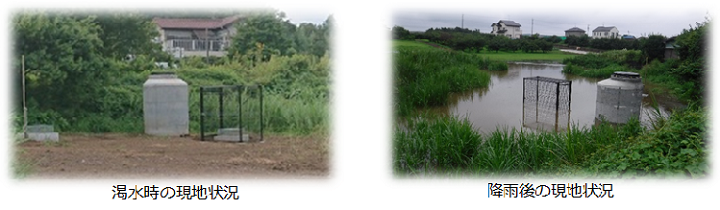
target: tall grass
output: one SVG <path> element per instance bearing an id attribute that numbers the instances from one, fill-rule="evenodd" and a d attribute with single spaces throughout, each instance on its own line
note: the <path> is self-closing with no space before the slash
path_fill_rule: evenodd
<path id="1" fill-rule="evenodd" d="M 631 120 L 627 125 L 616 128 L 606 123 L 590 128 L 571 126 L 568 131 L 560 133 L 541 131 L 528 131 L 504 128 L 498 128 L 489 134 L 483 135 L 474 130 L 472 124 L 465 119 L 460 119 L 453 116 L 424 116 L 409 120 L 407 128 L 396 128 L 395 136 L 393 140 L 394 164 L 395 170 L 400 173 L 438 173 L 461 170 L 484 174 L 513 173 L 523 174 L 553 171 L 558 167 L 565 166 L 579 166 L 584 164 L 588 157 L 597 152 L 599 148 L 609 145 L 618 145 L 624 138 L 631 138 L 643 132 L 638 120 Z"/>
<path id="2" fill-rule="evenodd" d="M 563 64 L 566 64 L 562 72 L 564 73 L 573 74 L 586 77 L 599 78 L 607 78 L 611 76 L 614 71 L 636 71 L 640 68 L 641 64 L 642 53 L 638 50 L 610 50 L 612 51 L 607 51 L 600 54 L 589 54 L 563 59 Z"/>
<path id="3" fill-rule="evenodd" d="M 468 90 L 475 88 L 484 87 L 488 86 L 490 79 L 489 74 L 479 70 L 482 65 L 487 65 L 487 61 L 482 59 L 475 55 L 459 52 L 451 52 L 435 49 L 416 49 L 398 48 L 398 52 L 395 56 L 394 72 L 395 76 L 394 84 L 395 104 L 395 108 L 398 115 L 402 116 L 406 116 L 413 112 L 416 107 L 421 107 L 441 105 L 445 104 L 450 93 Z"/>

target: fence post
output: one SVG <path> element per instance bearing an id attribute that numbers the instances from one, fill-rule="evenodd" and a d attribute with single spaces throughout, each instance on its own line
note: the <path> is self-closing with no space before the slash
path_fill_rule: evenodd
<path id="1" fill-rule="evenodd" d="M 202 87 L 200 87 L 200 133 L 201 141 L 204 141 L 204 118 L 205 112 L 204 114 L 203 99 L 204 99 L 203 96 L 204 88 Z"/>
<path id="2" fill-rule="evenodd" d="M 238 96 L 239 110 L 238 109 L 239 121 L 239 131 L 241 142 L 242 140 L 243 130 L 244 126 L 242 120 L 243 115 L 242 112 L 242 105 L 243 107 L 242 100 L 242 93 L 241 89 L 245 87 L 241 85 L 237 85 L 236 88 Z M 250 136 L 248 139 L 249 140 Z"/>
<path id="3" fill-rule="evenodd" d="M 224 109 L 223 107 L 224 89 L 225 88 L 221 87 L 218 89 L 220 90 L 219 95 L 219 127 L 220 129 L 224 128 L 223 121 Z"/>

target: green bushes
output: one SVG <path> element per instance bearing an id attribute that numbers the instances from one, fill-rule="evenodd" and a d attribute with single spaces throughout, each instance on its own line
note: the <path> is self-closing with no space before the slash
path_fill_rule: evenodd
<path id="1" fill-rule="evenodd" d="M 607 176 L 630 178 L 637 176 L 679 176 L 702 177 L 706 175 L 708 171 L 706 140 L 707 130 L 706 124 L 707 120 L 706 111 L 696 106 L 692 106 L 686 110 L 673 113 L 668 120 L 658 125 L 655 129 L 637 136 L 627 138 L 620 144 L 613 144 L 602 147 L 587 164 L 591 173 L 609 175 Z"/>
<path id="2" fill-rule="evenodd" d="M 394 92 L 395 96 L 395 107 L 396 113 L 400 116 L 407 116 L 417 107 L 422 107 L 440 105 L 445 104 L 450 93 L 468 90 L 475 88 L 484 87 L 488 85 L 490 78 L 489 74 L 478 70 L 483 65 L 489 65 L 490 61 L 481 59 L 476 55 L 459 52 L 448 52 L 443 50 L 433 49 L 414 49 L 398 48 L 398 52 L 395 57 L 394 71 L 395 77 L 395 88 Z M 492 64 L 494 68 L 503 68 L 503 66 L 496 64 Z"/>
<path id="3" fill-rule="evenodd" d="M 174 70 L 179 77 L 187 82 L 190 89 L 190 132 L 199 132 L 199 86 L 264 84 L 267 88 L 264 94 L 265 131 L 269 132 L 303 134 L 308 134 L 316 132 L 327 132 L 329 127 L 329 58 L 298 54 L 293 56 L 274 56 L 270 61 L 258 64 L 253 68 L 233 69 L 245 64 L 236 63 L 199 69 L 191 67 Z M 94 88 L 103 94 L 92 101 L 99 107 L 97 112 L 77 112 L 66 114 L 49 109 L 40 109 L 36 101 L 30 100 L 28 104 L 30 124 L 39 123 L 54 124 L 59 131 L 82 132 L 144 132 L 142 86 L 150 73 L 149 71 L 128 71 L 108 84 Z"/>
<path id="4" fill-rule="evenodd" d="M 638 50 L 610 50 L 612 51 L 607 51 L 600 54 L 590 54 L 563 59 L 563 63 L 567 65 L 563 69 L 563 73 L 573 74 L 586 77 L 601 78 L 607 78 L 611 76 L 614 71 L 636 71 L 635 68 L 639 68 L 642 62 L 642 53 Z"/>

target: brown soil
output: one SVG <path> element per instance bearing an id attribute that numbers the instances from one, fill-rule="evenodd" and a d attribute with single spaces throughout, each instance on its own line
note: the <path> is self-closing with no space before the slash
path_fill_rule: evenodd
<path id="1" fill-rule="evenodd" d="M 238 143 L 202 141 L 189 137 L 159 137 L 143 135 L 119 134 L 70 134 L 62 133 L 59 142 L 41 142 L 29 141 L 16 145 L 17 163 L 29 166 L 28 178 L 235 178 L 322 178 L 327 177 L 329 169 L 328 141 L 326 137 L 306 137 L 266 136 L 264 142 Z"/>

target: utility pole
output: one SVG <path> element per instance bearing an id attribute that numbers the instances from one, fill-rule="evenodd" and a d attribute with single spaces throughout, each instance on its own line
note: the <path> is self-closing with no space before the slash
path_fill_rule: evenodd
<path id="1" fill-rule="evenodd" d="M 25 62 L 24 55 L 21 56 L 22 68 L 22 85 L 23 99 L 22 97 L 23 103 L 23 138 L 27 138 L 27 134 L 26 130 L 27 124 L 27 115 L 26 98 L 25 79 Z"/>
<path id="2" fill-rule="evenodd" d="M 206 55 L 206 63 L 209 65 L 210 64 L 209 59 L 209 50 L 210 52 L 209 46 L 210 48 L 208 37 L 209 39 L 208 28 L 205 28 L 205 39 Z"/>
<path id="3" fill-rule="evenodd" d="M 462 14 L 461 27 L 462 28 L 464 28 L 464 14 Z"/>
<path id="4" fill-rule="evenodd" d="M 530 33 L 531 37 L 534 33 L 533 34 L 534 23 L 534 19 L 531 19 L 531 35 Z"/>

